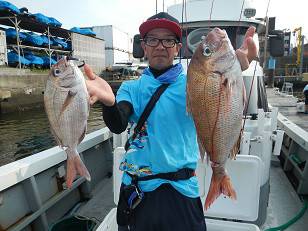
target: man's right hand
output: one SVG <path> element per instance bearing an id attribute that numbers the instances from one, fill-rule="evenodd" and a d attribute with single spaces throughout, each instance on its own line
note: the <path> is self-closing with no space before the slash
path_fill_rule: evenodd
<path id="1" fill-rule="evenodd" d="M 86 81 L 86 85 L 90 98 L 90 104 L 92 105 L 99 100 L 101 102 L 106 106 L 110 106 L 114 105 L 115 101 L 115 97 L 111 87 L 105 80 L 95 75 L 89 65 L 85 64 L 84 69 L 85 73 L 88 78 Z"/>

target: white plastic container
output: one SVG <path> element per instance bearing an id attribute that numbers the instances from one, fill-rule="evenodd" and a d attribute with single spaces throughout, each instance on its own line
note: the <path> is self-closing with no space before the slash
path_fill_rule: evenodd
<path id="1" fill-rule="evenodd" d="M 254 221 L 258 216 L 259 200 L 261 176 L 261 161 L 259 157 L 247 155 L 238 155 L 236 160 L 230 161 L 227 164 L 226 168 L 232 180 L 232 182 L 237 194 L 237 200 L 233 201 L 222 196 L 217 199 L 211 207 L 205 212 L 207 228 L 208 231 L 260 231 L 256 225 L 247 223 L 244 222 Z M 211 175 L 211 168 L 204 162 L 199 161 L 196 173 L 198 177 L 201 199 L 204 202 L 209 186 Z M 125 152 L 124 147 L 117 147 L 114 152 L 114 165 L 113 169 L 114 177 L 114 201 L 117 205 L 122 173 L 118 169 L 119 164 Z M 116 220 L 116 208 L 113 208 L 105 218 L 101 225 L 98 227 L 97 231 L 118 231 Z M 218 220 L 214 218 L 220 218 L 236 220 L 240 220 L 242 222 L 227 221 Z"/>
<path id="2" fill-rule="evenodd" d="M 298 102 L 296 105 L 297 112 L 301 113 L 305 113 L 305 103 L 303 102 Z"/>

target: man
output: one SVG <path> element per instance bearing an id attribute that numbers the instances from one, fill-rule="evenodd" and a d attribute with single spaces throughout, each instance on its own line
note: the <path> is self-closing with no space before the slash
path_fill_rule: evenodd
<path id="1" fill-rule="evenodd" d="M 131 231 L 167 231 L 171 230 L 184 231 L 206 231 L 206 226 L 201 201 L 199 195 L 197 179 L 189 170 L 195 170 L 199 156 L 196 133 L 193 120 L 186 112 L 186 75 L 183 71 L 181 64 L 173 65 L 173 61 L 182 46 L 181 41 L 182 33 L 178 21 L 167 13 L 162 12 L 149 18 L 146 22 L 142 23 L 139 29 L 142 40 L 142 47 L 149 62 L 149 66 L 138 80 L 123 82 L 115 98 L 111 88 L 104 80 L 95 76 L 89 67 L 85 65 L 85 71 L 89 79 L 87 83 L 91 104 L 98 100 L 103 103 L 103 116 L 106 124 L 112 132 L 120 133 L 125 130 L 129 122 L 137 123 L 146 105 L 155 91 L 161 84 L 168 83 L 168 87 L 159 99 L 147 120 L 141 134 L 131 144 L 119 168 L 124 171 L 122 190 L 133 184 L 132 177 L 139 180 L 143 177 L 164 173 L 178 176 L 183 169 L 188 169 L 187 173 L 181 181 L 176 177 L 170 180 L 159 178 L 137 182 L 137 186 L 146 195 L 133 211 L 133 217 L 129 225 Z M 243 70 L 248 68 L 250 62 L 256 55 L 256 48 L 252 38 L 255 28 L 249 28 L 242 48 L 236 51 Z M 127 230 L 127 227 L 119 227 L 119 230 Z"/>

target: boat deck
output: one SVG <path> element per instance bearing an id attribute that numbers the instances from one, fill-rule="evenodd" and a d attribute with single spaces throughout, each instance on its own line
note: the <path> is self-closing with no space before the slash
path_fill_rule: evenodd
<path id="1" fill-rule="evenodd" d="M 267 97 L 269 104 L 270 104 L 274 107 L 278 107 L 279 108 L 279 112 L 286 117 L 291 121 L 303 129 L 307 132 L 308 132 L 308 115 L 303 113 L 298 113 L 296 109 L 297 98 L 294 97 L 290 95 L 280 94 L 279 93 L 274 91 L 274 89 L 267 89 Z"/>
<path id="2" fill-rule="evenodd" d="M 280 165 L 280 161 L 276 159 L 272 161 L 272 165 L 270 171 L 270 187 L 269 204 L 268 204 L 266 220 L 260 230 L 264 231 L 265 230 L 272 227 L 276 227 L 284 224 L 288 222 L 298 214 L 303 209 L 303 202 L 298 195 Z M 115 207 L 113 200 L 113 179 L 112 178 L 106 178 L 101 181 L 95 189 L 93 193 L 93 198 L 83 205 L 80 208 L 77 212 L 78 214 L 97 219 L 101 222 L 111 209 Z M 277 94 L 271 89 L 267 89 L 268 100 L 271 105 L 279 108 L 279 111 L 286 117 L 306 131 L 308 131 L 307 115 L 301 114 L 296 112 L 296 105 L 297 99 L 293 97 L 285 96 Z M 308 208 L 304 215 L 295 223 L 285 230 L 292 231 L 302 231 L 307 230 L 308 224 Z"/>
<path id="3" fill-rule="evenodd" d="M 261 230 L 266 230 L 267 228 L 279 226 L 291 220 L 302 208 L 303 204 L 293 188 L 281 167 L 275 161 L 275 165 L 272 165 L 270 173 L 270 190 L 269 203 L 267 211 L 267 218 L 264 224 L 261 228 Z M 104 218 L 115 205 L 113 201 L 112 178 L 106 178 L 95 188 L 93 198 L 80 208 L 77 213 L 89 217 L 95 218 L 102 222 Z M 301 219 L 287 229 L 289 231 L 302 231 L 307 230 L 308 222 L 308 209 Z"/>

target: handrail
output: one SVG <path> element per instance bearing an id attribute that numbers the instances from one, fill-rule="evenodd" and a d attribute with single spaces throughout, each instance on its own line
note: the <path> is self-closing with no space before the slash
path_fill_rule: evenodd
<path id="1" fill-rule="evenodd" d="M 278 125 L 281 129 L 285 131 L 286 134 L 300 146 L 305 150 L 308 151 L 308 132 L 301 128 L 297 125 L 292 122 L 280 113 L 278 113 Z"/>

